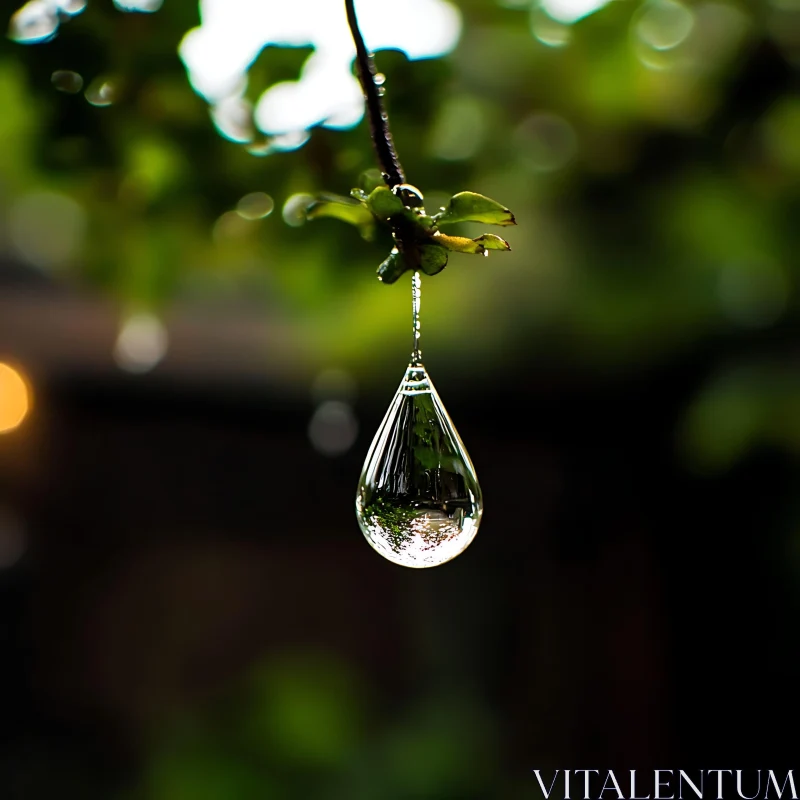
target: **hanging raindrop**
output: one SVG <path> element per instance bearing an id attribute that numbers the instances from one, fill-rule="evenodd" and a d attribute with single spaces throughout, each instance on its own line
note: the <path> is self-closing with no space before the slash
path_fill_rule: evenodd
<path id="1" fill-rule="evenodd" d="M 424 568 L 441 565 L 462 553 L 472 541 L 479 527 L 483 508 L 481 492 L 471 460 L 422 363 L 420 347 L 420 275 L 415 272 L 412 279 L 413 319 L 413 346 L 411 360 L 395 396 L 369 450 L 360 479 L 356 499 L 356 515 L 364 535 L 375 550 L 390 561 L 407 567 Z"/>

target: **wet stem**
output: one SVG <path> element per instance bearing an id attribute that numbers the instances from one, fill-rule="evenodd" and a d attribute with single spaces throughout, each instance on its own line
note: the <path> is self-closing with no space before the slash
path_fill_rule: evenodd
<path id="1" fill-rule="evenodd" d="M 356 61 L 358 74 L 366 102 L 373 144 L 384 179 L 390 189 L 405 182 L 405 176 L 395 150 L 389 126 L 388 116 L 385 110 L 379 83 L 376 82 L 377 72 L 373 56 L 366 48 L 358 23 L 354 4 L 356 0 L 345 0 L 345 4 L 348 22 L 356 48 Z"/>

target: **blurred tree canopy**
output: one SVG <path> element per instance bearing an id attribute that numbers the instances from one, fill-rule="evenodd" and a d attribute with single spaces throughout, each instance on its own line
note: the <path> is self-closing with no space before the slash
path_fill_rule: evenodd
<path id="1" fill-rule="evenodd" d="M 485 375 L 537 364 L 573 363 L 588 369 L 635 369 L 694 352 L 709 352 L 713 368 L 681 435 L 700 466 L 723 467 L 760 438 L 800 448 L 799 386 L 792 373 L 791 333 L 797 323 L 796 262 L 800 233 L 800 102 L 796 93 L 800 38 L 800 5 L 794 0 L 697 0 L 613 0 L 598 9 L 523 0 L 460 0 L 461 32 L 456 48 L 446 57 L 410 59 L 398 49 L 378 51 L 396 143 L 408 176 L 434 208 L 462 188 L 482 192 L 513 208 L 520 224 L 508 237 L 514 252 L 488 259 L 459 259 L 442 275 L 426 282 L 425 334 L 455 365 L 479 364 Z M 193 89 L 177 48 L 200 20 L 196 2 L 120 3 L 34 0 L 25 7 L 34 36 L 44 11 L 62 24 L 39 42 L 5 40 L 0 51 L 0 199 L 3 248 L 54 279 L 107 292 L 125 309 L 164 311 L 174 302 L 255 308 L 282 317 L 318 360 L 333 359 L 364 372 L 407 325 L 409 293 L 377 283 L 374 270 L 386 255 L 387 239 L 364 242 L 355 229 L 326 218 L 304 227 L 299 210 L 307 196 L 376 180 L 366 123 L 341 129 L 315 127 L 307 141 L 263 134 L 253 120 L 252 107 L 269 86 L 296 79 L 311 52 L 308 47 L 266 47 L 258 54 L 225 118 Z M 24 40 L 19 15 L 9 16 L 10 34 Z M 709 434 L 711 424 L 725 426 L 726 436 Z M 480 226 L 463 225 L 463 234 L 477 236 Z"/>

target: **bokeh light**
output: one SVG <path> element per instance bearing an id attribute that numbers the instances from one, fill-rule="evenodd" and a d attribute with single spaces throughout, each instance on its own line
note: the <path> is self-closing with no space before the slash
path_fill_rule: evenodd
<path id="1" fill-rule="evenodd" d="M 76 201 L 64 194 L 50 191 L 34 191 L 19 197 L 9 210 L 8 221 L 10 239 L 21 257 L 31 264 L 44 269 L 58 269 L 70 263 L 79 253 L 83 245 L 87 222 L 85 211 Z"/>
<path id="2" fill-rule="evenodd" d="M 114 357 L 119 367 L 131 373 L 144 373 L 154 368 L 165 357 L 168 347 L 168 332 L 159 318 L 150 313 L 140 312 L 126 318 L 121 327 L 114 348 Z"/>
<path id="3" fill-rule="evenodd" d="M 554 20 L 566 24 L 572 24 L 602 8 L 610 0 L 542 0 L 541 6 Z"/>
<path id="4" fill-rule="evenodd" d="M 22 375 L 19 370 L 6 363 L 0 362 L 0 433 L 7 433 L 19 427 L 29 413 L 31 404 L 31 395 L 28 382 Z"/>
<path id="5" fill-rule="evenodd" d="M 358 421 L 351 406 L 345 402 L 333 400 L 328 400 L 320 403 L 309 422 L 308 435 L 312 445 L 320 453 L 327 456 L 338 456 L 343 454 L 351 448 L 355 442 L 358 434 Z"/>
<path id="6" fill-rule="evenodd" d="M 237 204 L 236 210 L 239 215 L 247 220 L 254 220 L 263 218 L 269 215 L 273 211 L 275 204 L 273 198 L 264 192 L 253 192 L 242 197 Z"/>
<path id="7" fill-rule="evenodd" d="M 646 4 L 641 8 L 635 25 L 636 33 L 643 42 L 656 50 L 669 50 L 684 42 L 691 32 L 694 24 L 694 17 L 692 11 L 686 6 L 674 0 L 649 0 Z"/>
<path id="8" fill-rule="evenodd" d="M 75 94 L 81 91 L 83 84 L 83 78 L 79 73 L 68 70 L 57 70 L 52 73 L 51 79 L 54 87 L 60 91 L 70 94 Z"/>
<path id="9" fill-rule="evenodd" d="M 90 84 L 85 93 L 86 100 L 93 106 L 101 108 L 109 106 L 118 100 L 119 92 L 119 85 L 117 81 L 111 78 L 103 77 L 98 77 Z"/>
<path id="10" fill-rule="evenodd" d="M 363 96 L 350 66 L 356 52 L 347 27 L 343 5 L 325 0 L 306 0 L 286 6 L 249 0 L 204 0 L 201 4 L 202 25 L 186 33 L 179 50 L 194 88 L 212 104 L 216 124 L 224 134 L 235 141 L 246 141 L 245 106 L 241 103 L 248 68 L 265 46 L 294 47 L 309 46 L 315 49 L 306 61 L 297 80 L 281 81 L 268 88 L 256 102 L 254 118 L 260 130 L 270 135 L 296 134 L 317 125 L 335 128 L 348 128 L 358 123 L 363 115 Z M 412 59 L 439 56 L 453 50 L 460 33 L 460 14 L 454 5 L 444 0 L 408 0 L 387 16 L 379 0 L 368 0 L 359 4 L 359 17 L 368 46 L 375 50 L 394 48 L 402 50 Z"/>
<path id="11" fill-rule="evenodd" d="M 127 12 L 152 13 L 158 11 L 163 4 L 163 0 L 114 0 L 115 7 L 122 11 Z"/>

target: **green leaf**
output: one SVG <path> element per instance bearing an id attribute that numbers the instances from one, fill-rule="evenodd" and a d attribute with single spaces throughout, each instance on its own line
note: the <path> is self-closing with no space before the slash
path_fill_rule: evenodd
<path id="1" fill-rule="evenodd" d="M 436 229 L 436 224 L 434 220 L 423 213 L 420 213 L 422 209 L 408 208 L 404 208 L 403 215 L 419 232 L 423 237 L 432 234 Z"/>
<path id="2" fill-rule="evenodd" d="M 448 207 L 434 218 L 440 224 L 448 224 L 467 221 L 479 222 L 504 226 L 515 225 L 516 221 L 511 211 L 495 201 L 482 195 L 471 192 L 462 192 L 451 197 Z"/>
<path id="3" fill-rule="evenodd" d="M 442 271 L 448 262 L 448 254 L 446 249 L 438 245 L 430 244 L 419 246 L 420 260 L 420 268 L 426 275 L 434 275 Z"/>
<path id="4" fill-rule="evenodd" d="M 374 237 L 375 227 L 375 221 L 373 216 L 362 203 L 352 199 L 333 195 L 326 195 L 315 199 L 306 209 L 306 218 L 310 220 L 326 217 L 338 219 L 356 226 L 364 239 L 370 240 Z"/>
<path id="5" fill-rule="evenodd" d="M 474 254 L 478 254 L 484 252 L 485 248 L 483 245 L 475 240 L 465 237 L 452 236 L 441 234 L 436 234 L 434 239 L 439 245 L 444 247 L 451 251 Z"/>
<path id="6" fill-rule="evenodd" d="M 367 204 L 371 212 L 379 219 L 386 220 L 395 215 L 403 212 L 405 208 L 402 200 L 397 196 L 386 186 L 378 186 L 368 197 Z"/>
<path id="7" fill-rule="evenodd" d="M 473 254 L 483 254 L 488 250 L 511 250 L 510 245 L 500 237 L 490 234 L 485 234 L 474 239 L 470 239 L 465 237 L 451 236 L 438 233 L 433 237 L 435 242 L 451 251 Z"/>
<path id="8" fill-rule="evenodd" d="M 492 234 L 484 234 L 473 240 L 486 250 L 501 250 L 510 251 L 511 249 L 509 243 L 500 237 Z"/>
<path id="9" fill-rule="evenodd" d="M 402 254 L 394 249 L 390 254 L 381 264 L 378 268 L 377 273 L 380 280 L 387 284 L 393 284 L 408 268 L 406 261 Z"/>

